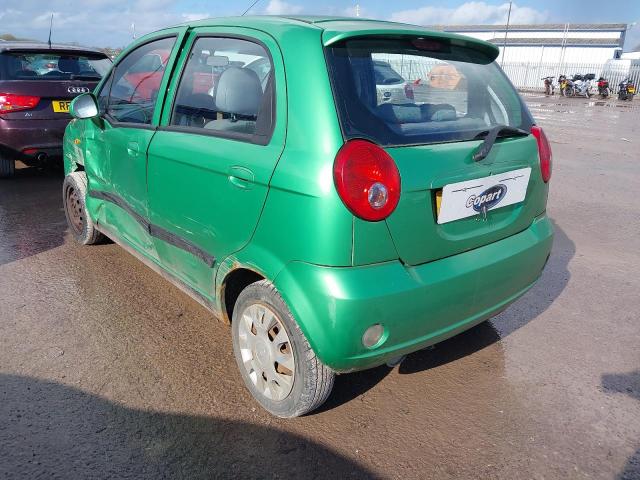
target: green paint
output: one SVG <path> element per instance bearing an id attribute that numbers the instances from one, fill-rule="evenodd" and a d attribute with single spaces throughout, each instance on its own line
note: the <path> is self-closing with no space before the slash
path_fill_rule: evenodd
<path id="1" fill-rule="evenodd" d="M 157 37 L 175 34 L 176 42 L 168 58 L 149 129 L 111 123 L 104 117 L 71 121 L 64 140 L 65 174 L 83 167 L 91 189 L 117 195 L 127 203 L 129 210 L 103 199 L 87 197 L 89 215 L 134 251 L 173 275 L 221 311 L 220 292 L 227 275 L 237 268 L 249 268 L 275 283 L 320 359 L 338 371 L 366 368 L 449 337 L 484 320 L 513 301 L 537 280 L 549 254 L 553 233 L 545 212 L 548 187 L 540 179 L 536 143 L 533 137 L 499 139 L 487 160 L 476 164 L 470 158 L 479 141 L 386 149 L 398 166 L 402 179 L 402 197 L 396 210 L 385 222 L 371 223 L 354 217 L 341 202 L 333 183 L 333 160 L 343 141 L 322 46 L 360 35 L 418 35 L 468 43 L 494 59 L 497 48 L 476 40 L 391 23 L 329 18 L 246 17 L 204 20 L 150 34 L 138 40 L 119 56 L 115 68 L 138 46 Z M 275 85 L 275 126 L 267 146 L 168 128 L 180 75 L 197 35 L 240 36 L 262 43 L 272 57 Z M 489 223 L 470 218 L 442 225 L 435 223 L 434 190 L 451 183 L 528 166 L 533 168 L 526 202 L 492 211 Z M 378 322 L 384 324 L 389 336 L 381 346 L 368 351 L 360 342 L 365 328 Z M 212 267 L 192 252 L 151 233 L 145 221 L 216 258 Z"/>

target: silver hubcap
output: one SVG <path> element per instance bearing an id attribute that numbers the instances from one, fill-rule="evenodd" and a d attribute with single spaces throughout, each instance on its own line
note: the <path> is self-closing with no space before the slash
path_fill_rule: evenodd
<path id="1" fill-rule="evenodd" d="M 267 398 L 277 401 L 282 400 L 288 396 L 292 389 L 295 373 L 295 366 L 292 347 L 288 336 L 278 316 L 267 306 L 260 304 L 254 304 L 245 309 L 240 319 L 239 330 L 239 346 L 243 365 L 256 389 Z"/>

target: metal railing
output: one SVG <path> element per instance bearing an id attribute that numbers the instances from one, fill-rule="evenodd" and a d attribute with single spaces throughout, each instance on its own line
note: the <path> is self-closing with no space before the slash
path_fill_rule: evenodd
<path id="1" fill-rule="evenodd" d="M 544 83 L 541 79 L 547 76 L 555 77 L 554 82 L 557 86 L 558 77 L 563 74 L 570 78 L 577 74 L 595 74 L 595 79 L 592 83 L 594 89 L 597 89 L 597 79 L 602 75 L 608 80 L 612 92 L 616 93 L 620 82 L 626 78 L 630 78 L 636 85 L 640 85 L 640 63 L 627 60 L 590 63 L 579 63 L 517 62 L 505 62 L 502 66 L 505 73 L 517 89 L 525 91 L 544 91 Z M 434 59 L 426 58 L 416 59 L 410 56 L 402 58 L 397 55 L 391 55 L 377 54 L 376 59 L 388 62 L 406 81 L 413 82 L 419 79 L 423 81 L 436 76 L 432 71 L 435 67 L 446 63 Z"/>
<path id="2" fill-rule="evenodd" d="M 637 86 L 640 79 L 640 65 L 623 66 L 610 63 L 562 63 L 516 62 L 505 62 L 502 68 L 516 88 L 523 90 L 537 90 L 544 91 L 544 83 L 541 79 L 548 76 L 555 76 L 554 83 L 558 82 L 558 77 L 563 74 L 570 78 L 575 74 L 584 74 L 594 73 L 596 80 L 601 76 L 607 79 L 613 93 L 617 92 L 618 84 L 626 78 L 630 78 Z M 594 88 L 597 88 L 596 81 L 593 81 Z"/>

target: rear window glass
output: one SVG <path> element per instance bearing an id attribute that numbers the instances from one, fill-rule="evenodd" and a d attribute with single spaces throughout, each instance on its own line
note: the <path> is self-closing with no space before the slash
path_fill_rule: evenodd
<path id="1" fill-rule="evenodd" d="M 421 144 L 471 140 L 480 133 L 496 125 L 506 125 L 527 130 L 531 127 L 532 119 L 517 93 L 498 65 L 481 52 L 465 45 L 452 44 L 447 40 L 436 41 L 413 37 L 400 39 L 369 38 L 349 40 L 328 48 L 327 55 L 337 107 L 345 138 L 367 138 L 385 146 Z"/>
<path id="2" fill-rule="evenodd" d="M 98 55 L 92 56 L 75 54 L 71 52 L 48 52 L 36 51 L 30 52 L 26 51 L 14 52 L 8 51 L 0 54 L 0 79 L 5 80 L 67 80 L 74 79 L 99 81 L 109 70 L 111 62 L 107 57 Z"/>

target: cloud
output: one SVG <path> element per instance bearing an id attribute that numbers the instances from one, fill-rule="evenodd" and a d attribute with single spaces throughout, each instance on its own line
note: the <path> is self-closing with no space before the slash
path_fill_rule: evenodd
<path id="1" fill-rule="evenodd" d="M 355 6 L 345 8 L 340 10 L 339 14 L 348 17 L 354 17 L 358 16 L 366 18 L 372 18 L 369 13 L 368 9 L 360 5 L 359 8 Z"/>
<path id="2" fill-rule="evenodd" d="M 186 22 L 190 22 L 200 20 L 211 17 L 208 13 L 182 13 L 181 15 L 184 21 Z"/>
<path id="3" fill-rule="evenodd" d="M 265 7 L 265 13 L 271 15 L 288 15 L 302 13 L 303 7 L 299 5 L 291 4 L 285 2 L 281 0 L 270 0 L 269 4 Z"/>
<path id="4" fill-rule="evenodd" d="M 392 13 L 391 20 L 400 22 L 424 25 L 431 25 L 480 24 L 505 24 L 510 4 L 490 5 L 481 1 L 471 1 L 454 8 L 427 6 L 410 10 L 405 10 Z M 510 22 L 514 24 L 524 24 L 543 23 L 549 20 L 549 14 L 545 11 L 541 11 L 528 7 L 521 7 L 513 3 Z"/>
<path id="5" fill-rule="evenodd" d="M 131 25 L 135 22 L 135 29 L 138 36 L 166 27 L 211 16 L 205 12 L 193 12 L 183 13 L 176 11 L 173 0 L 92 0 L 83 4 L 83 8 L 76 8 L 79 4 L 73 4 L 65 0 L 49 0 L 45 3 L 40 1 L 18 0 L 1 0 L 0 15 L 2 22 L 0 33 L 10 33 L 18 37 L 29 38 L 43 41 L 47 40 L 50 18 L 53 13 L 53 28 L 52 41 L 57 42 L 74 42 L 89 46 L 123 46 L 131 41 Z"/>

